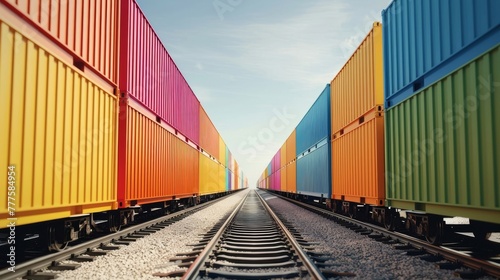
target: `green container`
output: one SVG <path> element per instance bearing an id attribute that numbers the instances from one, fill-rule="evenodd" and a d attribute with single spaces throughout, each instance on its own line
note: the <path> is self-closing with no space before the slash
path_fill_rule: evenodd
<path id="1" fill-rule="evenodd" d="M 401 103 L 386 112 L 386 184 L 387 206 L 415 210 L 446 216 L 459 216 L 487 222 L 500 223 L 500 45 L 497 46 Z"/>

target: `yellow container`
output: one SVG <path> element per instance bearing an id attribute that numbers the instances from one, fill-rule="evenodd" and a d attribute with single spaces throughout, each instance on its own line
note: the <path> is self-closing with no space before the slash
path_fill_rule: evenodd
<path id="1" fill-rule="evenodd" d="M 16 224 L 20 225 L 67 217 L 74 215 L 108 210 L 116 208 L 117 132 L 117 99 L 113 93 L 113 87 L 99 78 L 87 75 L 53 54 L 62 52 L 56 45 L 52 45 L 31 27 L 18 18 L 3 11 L 0 21 L 0 87 L 1 98 L 0 109 L 2 115 L 0 130 L 4 134 L 0 139 L 1 158 L 0 165 L 0 181 L 6 184 L 8 166 L 15 166 L 15 199 L 10 206 L 15 209 Z M 0 228 L 5 228 L 9 214 L 7 193 L 5 189 L 0 195 Z"/>
<path id="2" fill-rule="evenodd" d="M 219 168 L 218 166 L 219 172 L 218 190 L 218 192 L 225 192 L 226 190 L 226 169 L 223 165 L 219 164 Z"/>
<path id="3" fill-rule="evenodd" d="M 294 161 L 296 158 L 296 130 L 294 129 L 290 136 L 287 138 L 286 143 L 286 162 L 289 163 L 292 161 Z"/>
<path id="4" fill-rule="evenodd" d="M 383 64 L 382 41 L 382 26 L 380 22 L 375 22 L 372 29 L 365 38 L 360 45 L 339 72 L 333 79 L 330 86 L 331 96 L 331 130 L 332 134 L 336 134 L 349 124 L 364 115 L 373 108 L 378 106 L 382 106 L 384 101 L 383 82 Z"/>
<path id="5" fill-rule="evenodd" d="M 199 191 L 200 195 L 213 194 L 221 191 L 220 186 L 220 178 L 219 169 L 220 165 L 216 162 L 208 157 L 200 153 L 199 160 Z"/>
<path id="6" fill-rule="evenodd" d="M 226 158 L 226 145 L 224 141 L 220 135 L 219 136 L 219 157 L 218 159 L 220 163 L 222 163 L 223 166 L 225 166 Z"/>

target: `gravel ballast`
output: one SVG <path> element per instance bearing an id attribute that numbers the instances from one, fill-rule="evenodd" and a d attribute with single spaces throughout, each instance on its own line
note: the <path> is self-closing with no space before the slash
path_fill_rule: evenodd
<path id="1" fill-rule="evenodd" d="M 192 247 L 186 245 L 194 243 L 200 239 L 200 235 L 205 233 L 209 230 L 222 218 L 236 207 L 243 197 L 247 194 L 248 190 L 243 190 L 214 204 L 199 212 L 194 214 L 159 231 L 138 240 L 126 246 L 122 245 L 119 250 L 113 251 L 104 256 L 97 257 L 93 262 L 83 263 L 81 267 L 73 271 L 67 271 L 60 274 L 58 279 L 161 279 L 152 275 L 155 273 L 160 272 L 164 273 L 180 269 L 174 263 L 169 263 L 169 259 L 179 253 L 192 251 Z"/>
<path id="2" fill-rule="evenodd" d="M 435 264 L 421 260 L 417 257 L 407 256 L 406 252 L 394 249 L 389 245 L 378 242 L 370 238 L 361 235 L 330 220 L 308 211 L 271 194 L 262 194 L 266 201 L 274 211 L 296 227 L 306 240 L 317 243 L 315 252 L 322 252 L 333 259 L 326 263 L 331 263 L 337 272 L 350 272 L 356 274 L 352 279 L 460 279 L 453 275 L 453 271 L 436 269 Z M 483 279 L 494 279 L 485 277 Z"/>

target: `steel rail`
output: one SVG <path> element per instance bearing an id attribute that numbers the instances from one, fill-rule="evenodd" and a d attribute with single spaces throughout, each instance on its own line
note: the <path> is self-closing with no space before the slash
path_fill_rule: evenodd
<path id="1" fill-rule="evenodd" d="M 179 216 L 200 210 L 230 196 L 225 196 L 220 198 L 183 210 L 136 225 L 125 228 L 118 232 L 106 235 L 75 246 L 69 247 L 64 251 L 53 253 L 31 260 L 27 261 L 15 266 L 15 271 L 13 272 L 8 270 L 7 268 L 0 271 L 0 279 L 14 279 L 33 274 L 39 270 L 46 268 L 56 263 L 67 260 L 71 258 L 85 253 L 92 249 L 111 243 L 115 240 L 125 237 L 163 222 L 166 222 Z"/>
<path id="2" fill-rule="evenodd" d="M 308 210 L 317 213 L 321 215 L 330 217 L 337 221 L 341 221 L 357 225 L 384 235 L 393 239 L 401 243 L 405 243 L 413 247 L 418 250 L 423 250 L 430 254 L 441 257 L 451 262 L 460 264 L 464 266 L 484 273 L 497 278 L 500 278 L 500 265 L 485 260 L 477 259 L 473 257 L 446 247 L 433 245 L 423 240 L 400 233 L 387 230 L 383 227 L 357 220 L 320 208 L 269 192 L 271 194 L 275 195 L 280 198 L 288 201 Z"/>

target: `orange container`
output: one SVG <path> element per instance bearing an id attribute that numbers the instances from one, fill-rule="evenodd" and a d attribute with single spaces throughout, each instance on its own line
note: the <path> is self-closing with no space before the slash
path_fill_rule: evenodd
<path id="1" fill-rule="evenodd" d="M 296 193 L 296 179 L 297 175 L 296 166 L 296 162 L 295 160 L 293 161 L 287 165 L 286 170 L 287 179 L 286 180 L 287 183 L 286 192 L 292 193 Z"/>
<path id="2" fill-rule="evenodd" d="M 212 122 L 203 108 L 200 103 L 199 115 L 200 121 L 199 120 L 200 125 L 199 130 L 200 128 L 199 139 L 200 147 L 207 153 L 221 161 L 219 150 L 219 134 Z"/>
<path id="3" fill-rule="evenodd" d="M 131 99 L 122 98 L 120 102 L 118 157 L 118 197 L 119 207 L 126 207 L 138 204 L 144 204 L 163 201 L 192 196 L 198 193 L 199 176 L 198 163 L 198 151 L 175 135 L 175 130 L 163 123 L 156 122 L 156 116 L 136 102 Z"/>
<path id="4" fill-rule="evenodd" d="M 88 0 L 84 1 L 64 0 L 0 0 L 1 4 L 6 6 L 29 21 L 37 30 L 25 27 L 25 30 L 33 30 L 30 35 L 36 37 L 45 35 L 51 38 L 67 51 L 72 53 L 75 65 L 83 71 L 83 64 L 87 64 L 116 85 L 118 80 L 117 65 L 119 22 L 118 16 L 119 10 L 119 1 Z"/>
<path id="5" fill-rule="evenodd" d="M 8 171 L 14 171 L 15 195 L 16 225 L 30 224 L 82 214 L 116 209 L 117 131 L 117 111 L 118 100 L 114 93 L 114 86 L 100 78 L 82 72 L 64 57 L 59 55 L 64 51 L 50 41 L 37 33 L 35 29 L 0 3 L 0 92 L 2 99 L 0 103 L 2 137 L 0 139 L 0 178 L 4 185 L 4 189 L 0 194 L 0 228 L 5 228 L 8 223 L 9 214 L 7 193 Z M 8 166 L 13 166 L 13 170 L 9 170 Z"/>
<path id="6" fill-rule="evenodd" d="M 344 129 L 346 132 L 332 141 L 332 198 L 338 200 L 342 200 L 364 204 L 383 206 L 385 198 L 384 149 L 384 119 L 381 113 L 373 114 L 373 113 L 365 116 L 366 121 L 360 125 L 356 122 Z"/>
<path id="7" fill-rule="evenodd" d="M 294 129 L 290 136 L 287 138 L 286 143 L 286 163 L 290 163 L 290 162 L 295 160 L 296 158 L 296 130 Z"/>
<path id="8" fill-rule="evenodd" d="M 339 72 L 333 79 L 330 86 L 331 98 L 331 130 L 332 134 L 337 133 L 353 121 L 366 114 L 368 111 L 377 106 L 382 106 L 384 101 L 383 74 L 382 32 L 382 26 L 380 22 L 375 22 L 372 29 L 365 38 L 360 45 Z"/>

